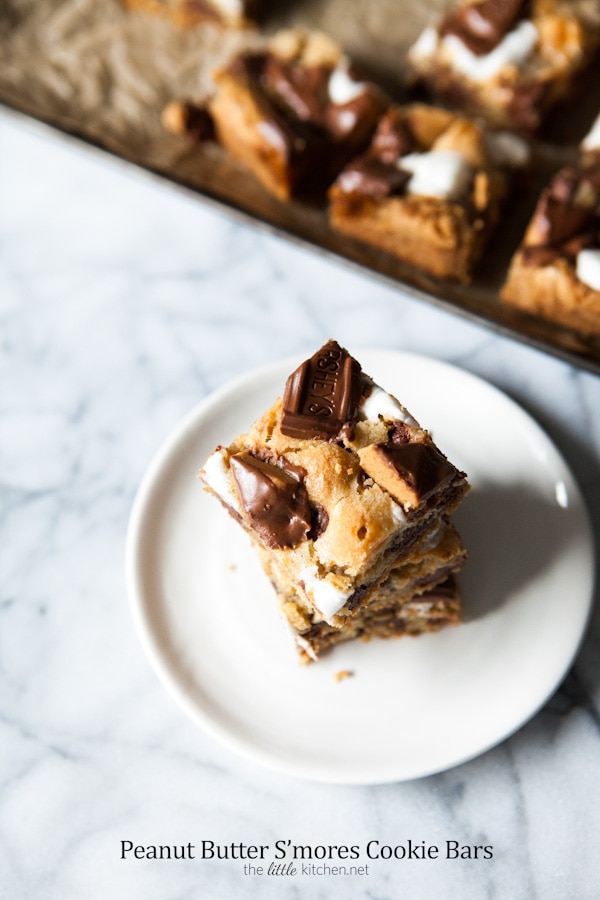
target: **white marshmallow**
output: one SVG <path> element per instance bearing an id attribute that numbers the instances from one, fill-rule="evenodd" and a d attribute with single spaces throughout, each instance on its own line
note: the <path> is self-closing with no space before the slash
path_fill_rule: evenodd
<path id="1" fill-rule="evenodd" d="M 353 591 L 343 591 L 337 588 L 325 579 L 318 577 L 316 565 L 303 569 L 299 574 L 299 580 L 303 581 L 306 591 L 312 598 L 314 604 L 325 620 L 329 620 L 343 607 Z"/>
<path id="2" fill-rule="evenodd" d="M 422 153 L 409 154 L 399 159 L 397 164 L 402 170 L 411 172 L 412 176 L 407 185 L 407 192 L 411 194 L 450 200 L 456 200 L 465 195 L 471 182 L 473 174 L 472 168 L 459 153 L 449 150 L 441 150 Z"/>
<path id="3" fill-rule="evenodd" d="M 417 40 L 410 49 L 408 54 L 409 58 L 415 62 L 431 58 L 437 52 L 439 41 L 439 37 L 435 28 L 429 26 L 424 29 Z"/>
<path id="4" fill-rule="evenodd" d="M 229 476 L 229 468 L 226 464 L 226 452 L 223 448 L 219 448 L 211 454 L 200 473 L 202 479 L 214 492 L 219 497 L 228 505 L 232 507 L 236 512 L 240 513 L 240 504 L 236 493 L 231 487 Z"/>
<path id="5" fill-rule="evenodd" d="M 366 84 L 355 80 L 351 78 L 345 66 L 337 66 L 331 73 L 328 83 L 328 90 L 329 96 L 332 102 L 337 105 L 345 105 L 363 94 L 366 89 Z"/>
<path id="6" fill-rule="evenodd" d="M 243 17 L 244 8 L 242 0 L 212 0 L 212 4 L 224 15 L 229 18 L 235 19 Z"/>
<path id="7" fill-rule="evenodd" d="M 582 146 L 583 150 L 588 151 L 596 150 L 600 149 L 600 116 L 599 114 L 587 136 L 583 139 Z"/>
<path id="8" fill-rule="evenodd" d="M 384 420 L 395 421 L 401 421 L 415 427 L 419 427 L 417 422 L 403 406 L 394 397 L 377 385 L 375 385 L 369 395 L 363 402 L 361 409 L 361 413 L 364 418 L 368 420 L 375 421 L 381 416 Z"/>
<path id="9" fill-rule="evenodd" d="M 584 249 L 577 254 L 576 273 L 579 280 L 595 291 L 600 291 L 600 250 L 596 249 Z"/>
<path id="10" fill-rule="evenodd" d="M 518 24 L 516 28 L 509 32 L 497 46 L 488 54 L 481 56 L 472 53 L 460 39 L 454 35 L 447 35 L 441 40 L 441 44 L 447 52 L 455 69 L 473 81 L 486 81 L 491 79 L 495 76 L 505 67 L 511 65 L 520 66 L 530 57 L 538 41 L 538 32 L 536 26 L 530 20 L 524 20 Z"/>

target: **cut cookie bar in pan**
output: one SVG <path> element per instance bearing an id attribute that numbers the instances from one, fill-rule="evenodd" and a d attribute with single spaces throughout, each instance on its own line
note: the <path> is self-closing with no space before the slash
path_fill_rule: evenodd
<path id="1" fill-rule="evenodd" d="M 387 101 L 382 91 L 372 83 L 360 76 L 336 43 L 322 33 L 306 33 L 292 30 L 279 32 L 261 49 L 242 52 L 230 64 L 215 75 L 216 93 L 210 104 L 218 138 L 232 156 L 248 167 L 267 189 L 283 200 L 298 196 L 308 197 L 322 193 L 345 163 L 367 144 Z"/>
<path id="2" fill-rule="evenodd" d="M 537 129 L 548 109 L 556 102 L 569 94 L 579 73 L 589 64 L 600 43 L 600 0 L 460 0 L 437 25 L 427 27 L 409 51 L 409 60 L 417 77 L 437 97 L 472 114 L 481 114 L 496 126 L 528 131 Z"/>
<path id="3" fill-rule="evenodd" d="M 242 435 L 226 447 L 220 446 L 213 452 L 200 472 L 200 478 L 260 547 L 263 564 L 275 574 L 278 594 L 292 597 L 313 621 L 324 621 L 337 628 L 375 597 L 379 587 L 396 567 L 422 555 L 423 542 L 437 535 L 448 513 L 455 509 L 469 489 L 465 474 L 452 464 L 406 409 L 362 371 L 360 364 L 334 341 L 329 341 L 288 377 L 282 397 Z"/>
<path id="4" fill-rule="evenodd" d="M 391 108 L 382 117 L 368 149 L 345 167 L 329 190 L 329 215 L 335 228 L 385 251 L 436 276 L 468 282 L 499 216 L 501 205 L 510 185 L 510 170 L 526 165 L 529 157 L 528 143 L 521 138 L 505 132 L 490 133 L 479 124 L 451 112 L 422 104 Z"/>
<path id="5" fill-rule="evenodd" d="M 504 301 L 523 310 L 577 330 L 587 336 L 600 336 L 600 160 L 590 155 L 589 161 L 579 167 L 565 167 L 556 174 L 541 196 L 521 244 L 512 261 L 502 295 Z"/>

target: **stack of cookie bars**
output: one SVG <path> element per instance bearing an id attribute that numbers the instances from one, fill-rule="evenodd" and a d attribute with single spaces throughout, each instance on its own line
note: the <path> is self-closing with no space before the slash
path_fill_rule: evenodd
<path id="1" fill-rule="evenodd" d="M 243 434 L 226 447 L 218 446 L 200 470 L 200 479 L 251 537 L 265 572 L 276 590 L 280 611 L 292 631 L 303 662 L 315 660 L 332 645 L 355 638 L 388 637 L 429 632 L 461 621 L 461 603 L 454 575 L 463 565 L 468 555 L 449 517 L 469 490 L 466 475 L 448 460 L 427 432 L 399 402 L 364 373 L 358 361 L 331 339 L 288 377 L 281 398 Z"/>

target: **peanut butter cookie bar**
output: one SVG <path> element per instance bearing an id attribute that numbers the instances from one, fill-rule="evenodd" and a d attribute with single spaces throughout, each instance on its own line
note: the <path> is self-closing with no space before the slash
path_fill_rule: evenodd
<path id="1" fill-rule="evenodd" d="M 381 120 L 368 149 L 344 168 L 329 191 L 329 215 L 335 228 L 394 255 L 400 259 L 438 277 L 467 282 L 499 217 L 500 208 L 510 183 L 509 169 L 524 166 L 528 160 L 528 144 L 513 134 L 487 132 L 480 124 L 447 111 L 421 104 L 411 106 L 390 108 Z"/>
<path id="2" fill-rule="evenodd" d="M 308 197 L 321 194 L 346 162 L 366 145 L 387 102 L 382 90 L 359 74 L 337 44 L 324 34 L 291 30 L 279 32 L 261 49 L 242 52 L 230 64 L 215 75 L 216 93 L 210 104 L 218 139 L 232 155 L 251 170 L 267 190 L 284 200 L 297 196 Z"/>
<path id="3" fill-rule="evenodd" d="M 496 126 L 525 131 L 537 129 L 548 109 L 555 103 L 569 94 L 579 73 L 588 65 L 600 43 L 600 2 L 596 0 L 460 0 L 438 24 L 425 29 L 409 52 L 409 60 L 418 79 L 427 86 L 436 97 L 471 114 L 483 115 Z"/>

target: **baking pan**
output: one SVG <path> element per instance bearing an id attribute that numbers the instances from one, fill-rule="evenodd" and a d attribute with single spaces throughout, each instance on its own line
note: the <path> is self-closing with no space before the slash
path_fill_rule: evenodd
<path id="1" fill-rule="evenodd" d="M 89 147 L 102 149 L 255 226 L 262 227 L 339 260 L 425 302 L 433 304 L 600 375 L 600 342 L 503 305 L 498 296 L 509 262 L 535 204 L 539 191 L 555 169 L 577 158 L 577 146 L 598 112 L 597 67 L 579 82 L 577 103 L 555 110 L 533 148 L 535 161 L 531 174 L 505 206 L 504 216 L 469 286 L 436 280 L 383 253 L 331 230 L 324 208 L 295 202 L 283 203 L 268 195 L 255 179 L 215 144 L 193 145 L 165 133 L 160 122 L 161 111 L 171 98 L 204 98 L 211 92 L 211 72 L 239 49 L 282 27 L 297 26 L 327 30 L 399 103 L 413 99 L 406 87 L 405 52 L 422 28 L 451 4 L 446 0 L 381 0 L 376 5 L 366 0 L 279 0 L 267 5 L 259 32 L 228 32 L 207 24 L 183 31 L 164 19 L 125 10 L 117 0 L 0 0 L 0 103 L 82 141 Z"/>

